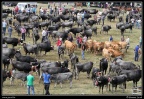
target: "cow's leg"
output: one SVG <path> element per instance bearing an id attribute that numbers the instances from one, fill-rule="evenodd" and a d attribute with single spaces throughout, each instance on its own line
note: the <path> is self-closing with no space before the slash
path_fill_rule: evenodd
<path id="1" fill-rule="evenodd" d="M 100 92 L 101 86 L 99 86 L 99 94 Z"/>
<path id="2" fill-rule="evenodd" d="M 102 93 L 103 95 L 103 91 L 104 85 L 102 85 Z"/>
<path id="3" fill-rule="evenodd" d="M 122 84 L 123 86 L 122 85 L 123 89 L 122 87 L 123 91 L 121 92 L 125 93 L 124 92 L 125 87 L 124 89 L 124 83 Z"/>
<path id="4" fill-rule="evenodd" d="M 11 77 L 10 80 L 10 85 L 14 84 L 14 77 Z"/>
<path id="5" fill-rule="evenodd" d="M 62 81 L 60 81 L 61 89 L 62 87 Z"/>
<path id="6" fill-rule="evenodd" d="M 57 81 L 55 81 L 54 89 L 56 87 L 57 83 Z"/>
<path id="7" fill-rule="evenodd" d="M 70 79 L 70 90 L 72 87 L 72 79 Z"/>

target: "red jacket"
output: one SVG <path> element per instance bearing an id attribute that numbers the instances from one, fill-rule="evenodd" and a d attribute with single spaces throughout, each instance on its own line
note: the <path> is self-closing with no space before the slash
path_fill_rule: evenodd
<path id="1" fill-rule="evenodd" d="M 61 40 L 58 40 L 56 44 L 58 45 L 56 46 L 61 46 L 62 42 Z"/>

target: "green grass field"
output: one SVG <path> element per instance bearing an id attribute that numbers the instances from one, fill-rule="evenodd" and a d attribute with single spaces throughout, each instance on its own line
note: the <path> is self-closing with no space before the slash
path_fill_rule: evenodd
<path id="1" fill-rule="evenodd" d="M 82 94 L 95 95 L 102 95 L 102 94 L 98 92 L 99 90 L 99 88 L 98 87 L 94 87 L 93 84 L 92 80 L 87 78 L 87 76 L 86 72 L 80 72 L 79 79 L 80 80 L 77 80 L 73 79 L 73 82 L 72 89 L 69 88 L 69 82 L 67 81 L 64 82 L 63 87 L 61 89 L 59 83 L 55 89 L 54 87 L 54 83 L 52 82 L 50 86 L 50 93 L 54 95 L 78 95 Z M 139 44 L 139 38 L 141 34 L 142 30 L 140 29 L 135 29 L 135 27 L 132 31 L 132 33 L 129 33 L 129 30 L 126 30 L 126 33 L 124 33 L 124 37 L 129 36 L 130 40 L 130 46 L 127 53 L 125 53 L 125 56 L 123 60 L 128 61 L 130 61 L 141 66 L 142 66 L 141 60 L 140 60 L 137 62 L 134 61 L 134 49 L 137 44 Z M 105 24 L 107 25 L 111 25 L 112 27 L 113 28 L 109 31 L 108 35 L 104 34 L 100 34 L 101 26 L 102 25 L 96 25 L 98 28 L 98 35 L 93 35 L 92 38 L 94 40 L 102 42 L 104 41 L 108 41 L 109 37 L 109 35 L 112 35 L 114 39 L 114 41 L 120 41 L 121 35 L 119 30 L 118 29 L 117 31 L 115 26 L 118 21 L 118 19 L 117 19 L 114 21 L 110 22 L 105 19 Z M 2 94 L 5 95 L 20 95 L 27 94 L 27 87 L 22 86 L 20 85 L 21 81 L 19 80 L 15 80 L 14 85 L 11 86 L 10 84 L 10 80 L 8 78 L 4 83 L 3 87 L 2 88 Z M 79 49 L 75 51 L 75 54 L 79 56 L 79 60 L 83 63 L 91 61 L 94 62 L 94 67 L 100 68 L 99 67 L 99 59 L 103 58 L 101 54 L 97 55 L 87 52 L 85 52 L 85 59 L 87 60 L 81 60 L 81 53 L 80 49 Z M 106 88 L 104 88 L 104 92 L 103 95 L 126 95 L 132 94 L 132 87 L 133 83 L 130 81 L 131 82 L 127 82 L 127 88 L 123 94 L 121 89 L 118 87 L 116 92 L 112 93 L 111 91 L 106 91 Z M 39 56 L 36 58 L 40 59 L 44 59 L 48 61 L 59 61 L 56 49 L 56 42 L 53 42 L 52 40 L 52 45 L 54 45 L 55 46 L 53 51 L 47 53 L 47 55 L 43 56 Z M 38 95 L 42 95 L 43 93 L 43 85 L 42 81 L 40 84 L 38 81 L 39 77 L 34 73 L 33 74 L 35 78 L 34 84 L 35 88 L 35 93 Z M 26 37 L 26 42 L 31 42 L 29 43 L 33 44 L 32 39 L 31 37 Z M 43 8 L 47 8 L 47 4 L 40 4 L 39 2 L 38 9 L 41 5 Z M 13 37 L 18 37 L 16 32 L 14 30 L 12 36 Z M 138 83 L 138 86 L 142 86 L 142 81 L 141 79 Z M 14 48 L 18 49 L 22 47 L 22 46 L 19 45 Z M 21 51 L 24 56 L 25 54 L 23 48 L 22 49 Z M 66 59 L 70 58 L 66 55 L 63 57 Z M 38 42 L 41 42 L 41 37 L 39 41 L 38 39 Z M 3 8 L 8 8 L 4 6 L 3 6 Z M 30 55 L 34 57 L 36 56 L 34 55 Z M 97 9 L 99 8 L 97 8 L 93 7 L 93 8 Z M 124 20 L 125 18 L 125 17 L 126 13 L 124 16 Z M 76 27 L 77 27 L 77 25 L 73 26 Z M 12 47 L 10 44 L 9 47 Z M 69 66 L 70 68 L 70 64 L 69 62 Z M 99 9 L 99 10 L 103 10 L 101 9 Z M 40 33 L 41 35 L 41 30 Z M 7 32 L 6 35 L 8 34 Z M 10 67 L 11 69 L 11 64 Z M 10 6 L 9 8 L 11 8 Z M 83 8 L 85 8 L 84 6 Z M 3 66 L 2 67 L 3 69 Z"/>

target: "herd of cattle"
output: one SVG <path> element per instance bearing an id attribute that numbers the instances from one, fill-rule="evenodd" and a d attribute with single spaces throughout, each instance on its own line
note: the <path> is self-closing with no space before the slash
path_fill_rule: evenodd
<path id="1" fill-rule="evenodd" d="M 79 79 L 79 72 L 86 72 L 89 78 L 91 73 L 91 77 L 94 86 L 99 86 L 99 93 L 102 87 L 102 94 L 103 92 L 103 87 L 105 86 L 112 85 L 112 93 L 115 86 L 115 92 L 118 85 L 122 85 L 123 93 L 126 86 L 127 81 L 133 81 L 133 87 L 137 87 L 137 83 L 140 79 L 142 75 L 141 74 L 140 66 L 138 66 L 131 62 L 125 61 L 123 59 L 125 52 L 121 51 L 125 49 L 127 53 L 128 46 L 126 42 L 117 41 L 111 42 L 108 41 L 100 42 L 90 39 L 93 33 L 97 34 L 97 27 L 93 24 L 100 24 L 102 16 L 107 16 L 108 19 L 115 19 L 120 13 L 120 11 L 111 10 L 107 10 L 103 12 L 98 16 L 97 20 L 92 19 L 88 20 L 88 19 L 93 17 L 91 16 L 98 13 L 98 10 L 94 9 L 89 9 L 75 10 L 73 14 L 77 14 L 80 11 L 86 11 L 86 14 L 84 16 L 86 21 L 84 24 L 80 21 L 77 21 L 77 17 L 72 14 L 73 11 L 69 9 L 65 9 L 61 15 L 55 16 L 48 14 L 35 14 L 37 15 L 32 14 L 28 15 L 28 13 L 22 13 L 14 15 L 12 14 L 13 18 L 12 18 L 8 18 L 9 24 L 13 24 L 14 27 L 19 37 L 21 27 L 24 26 L 27 32 L 27 36 L 30 36 L 30 30 L 32 30 L 33 40 L 33 44 L 26 43 L 21 39 L 14 37 L 10 38 L 3 35 L 2 61 L 4 66 L 3 72 L 3 82 L 9 77 L 12 85 L 15 78 L 20 79 L 25 82 L 27 74 L 31 71 L 36 72 L 41 80 L 42 72 L 48 71 L 51 75 L 51 80 L 56 82 L 55 85 L 60 82 L 62 88 L 62 83 L 65 79 L 70 81 L 70 89 L 72 85 L 73 76 L 75 79 Z M 47 31 L 49 31 L 49 36 L 56 40 L 57 37 L 61 37 L 63 42 L 62 46 L 58 52 L 59 55 L 64 54 L 67 49 L 69 58 L 62 62 L 58 61 L 52 62 L 44 60 L 39 60 L 29 55 L 34 53 L 36 57 L 43 51 L 46 53 L 54 49 L 54 47 L 49 39 L 40 43 L 36 43 L 40 38 L 39 31 L 43 27 L 47 27 Z M 92 61 L 81 63 L 79 60 L 79 56 L 76 55 L 74 51 L 77 50 L 77 45 L 73 42 L 68 41 L 67 39 L 70 32 L 74 34 L 74 38 L 79 32 L 82 36 L 86 35 L 89 38 L 85 44 L 86 50 L 97 55 L 97 53 L 101 53 L 103 57 L 99 62 L 99 68 L 94 67 Z M 116 24 L 116 28 L 120 29 L 123 36 L 123 34 L 125 29 L 129 29 L 132 30 L 132 23 L 125 24 L 124 22 L 120 22 Z M 9 13 L 12 13 L 11 10 L 3 9 L 3 18 L 7 18 Z M 109 25 L 103 25 L 101 32 L 104 31 L 108 32 L 112 27 Z M 18 50 L 14 47 L 21 43 L 22 44 L 25 55 L 21 54 L 21 49 Z M 129 14 L 128 17 L 135 16 L 142 17 L 139 13 L 135 14 Z M 12 48 L 8 48 L 7 44 L 11 44 Z M 72 71 L 68 67 L 70 61 Z M 107 70 L 109 61 L 111 62 L 109 66 L 109 71 Z M 8 69 L 10 64 L 12 65 L 12 69 Z M 77 24 L 78 28 L 72 27 Z M 113 72 L 117 75 L 112 76 Z M 60 27 L 62 28 L 62 31 L 59 31 Z M 69 27 L 69 29 L 65 29 L 65 27 Z M 26 24 L 25 22 L 30 22 Z M 42 22 L 39 20 L 42 19 Z M 21 22 L 24 22 L 22 25 Z M 13 22 L 14 17 L 15 20 Z M 110 58 L 114 58 L 113 60 Z"/>

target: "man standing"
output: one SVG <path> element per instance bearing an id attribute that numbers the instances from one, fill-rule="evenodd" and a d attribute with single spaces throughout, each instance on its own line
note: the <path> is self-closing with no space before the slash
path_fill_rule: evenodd
<path id="1" fill-rule="evenodd" d="M 47 72 L 49 71 L 44 71 L 46 72 L 42 74 L 43 79 L 44 83 L 45 95 L 50 95 L 49 91 L 50 83 L 50 77 L 51 77 L 49 73 Z"/>
<path id="2" fill-rule="evenodd" d="M 9 26 L 8 31 L 9 36 L 11 39 L 12 32 L 13 30 L 11 26 Z"/>
<path id="3" fill-rule="evenodd" d="M 43 29 L 42 33 L 42 37 L 41 44 L 45 39 L 46 33 L 45 29 Z"/>
<path id="4" fill-rule="evenodd" d="M 25 38 L 26 28 L 25 30 L 24 25 L 21 29 L 22 38 L 25 42 Z"/>
<path id="5" fill-rule="evenodd" d="M 29 76 L 28 74 L 26 81 L 27 79 L 27 89 L 28 93 L 26 94 L 30 95 L 30 88 L 32 91 L 33 96 L 35 94 L 34 89 L 34 75 L 33 77 L 32 72 L 29 72 Z"/>
<path id="6" fill-rule="evenodd" d="M 81 45 L 81 50 L 82 60 L 85 60 L 85 54 L 84 56 L 85 52 L 85 43 L 84 41 Z"/>
<path id="7" fill-rule="evenodd" d="M 138 61 L 139 53 L 138 54 L 139 50 L 139 45 L 137 45 L 134 50 L 135 51 L 135 55 L 134 60 L 137 61 Z"/>
<path id="8" fill-rule="evenodd" d="M 5 19 L 2 23 L 3 34 L 5 35 L 6 31 L 7 24 Z"/>
<path id="9" fill-rule="evenodd" d="M 140 35 L 139 40 L 139 45 L 141 49 L 142 46 L 142 37 Z"/>
<path id="10" fill-rule="evenodd" d="M 130 45 L 130 40 L 128 35 L 126 39 L 127 40 L 125 40 L 127 44 L 127 49 L 128 49 Z"/>

